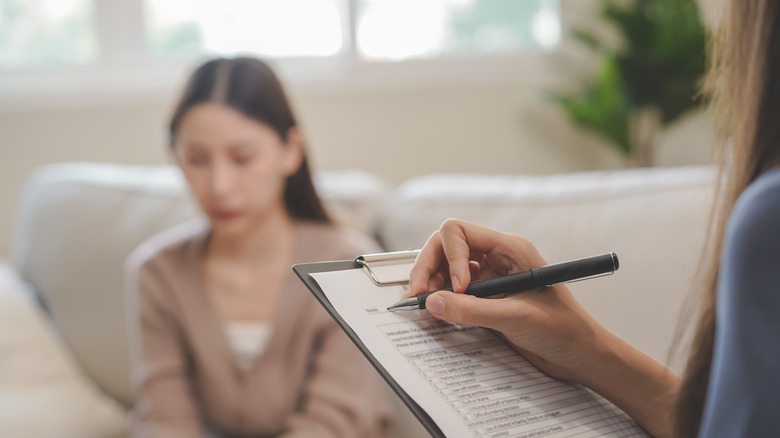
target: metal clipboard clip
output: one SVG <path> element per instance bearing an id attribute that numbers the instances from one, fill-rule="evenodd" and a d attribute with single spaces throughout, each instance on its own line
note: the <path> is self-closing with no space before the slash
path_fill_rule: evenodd
<path id="1" fill-rule="evenodd" d="M 356 258 L 355 262 L 362 266 L 364 270 L 374 283 L 379 286 L 385 286 L 405 284 L 409 282 L 409 273 L 413 265 L 420 250 L 393 251 L 392 252 L 362 255 Z"/>

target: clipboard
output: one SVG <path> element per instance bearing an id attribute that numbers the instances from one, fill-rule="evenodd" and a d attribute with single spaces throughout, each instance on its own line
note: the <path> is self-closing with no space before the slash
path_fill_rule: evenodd
<path id="1" fill-rule="evenodd" d="M 395 275 L 385 275 L 381 268 L 416 258 L 420 250 L 411 250 L 374 254 L 362 255 L 353 260 L 333 261 L 295 264 L 292 268 L 295 273 L 376 370 L 424 427 L 435 438 L 445 438 L 444 434 L 428 413 L 417 404 L 412 397 L 408 395 L 369 350 L 350 326 L 344 320 L 327 298 L 318 284 L 310 274 L 325 272 L 359 269 L 363 269 L 375 284 L 382 286 L 403 284 L 408 282 L 408 278 L 403 281 Z"/>
<path id="2" fill-rule="evenodd" d="M 407 330 L 408 324 L 434 319 L 430 317 L 400 322 L 390 322 L 374 309 L 354 306 L 375 306 L 378 290 L 371 291 L 365 300 L 350 294 L 353 290 L 344 284 L 362 285 L 353 287 L 390 286 L 397 295 L 399 285 L 408 282 L 409 267 L 420 251 L 402 251 L 389 253 L 364 255 L 352 260 L 296 264 L 292 269 L 428 432 L 435 437 L 446 437 L 444 431 L 460 436 L 461 426 L 469 429 L 475 436 L 495 432 L 520 432 L 524 436 L 593 436 L 647 436 L 637 423 L 621 410 L 589 389 L 571 383 L 556 381 L 532 366 L 504 341 L 494 335 L 486 338 L 486 328 L 453 325 L 446 333 L 455 333 L 455 350 L 467 345 L 466 350 L 456 351 L 425 337 L 429 329 L 439 337 L 438 326 L 424 326 L 421 335 Z M 454 378 L 442 388 L 431 380 L 430 370 L 413 375 L 397 374 L 401 369 L 405 373 L 408 367 L 397 368 L 397 362 L 387 362 L 387 368 L 378 358 L 392 361 L 395 354 L 404 355 L 399 348 L 413 348 L 430 342 L 430 350 L 411 350 L 412 356 L 429 354 L 444 355 L 444 363 L 454 359 L 459 365 L 473 353 L 481 357 L 455 371 Z M 383 321 L 379 324 L 389 329 L 380 333 L 388 336 L 401 335 L 395 341 L 380 336 L 381 341 L 371 340 L 373 323 L 361 316 L 363 310 Z M 415 392 L 424 386 L 407 386 L 411 382 L 422 383 L 425 378 L 440 398 L 433 401 L 425 394 L 417 401 L 410 393 L 419 398 L 422 393 Z M 450 391 L 447 386 L 465 384 L 461 393 L 455 390 L 447 395 L 440 390 Z M 361 313 L 342 315 L 338 309 Z M 359 337 L 358 332 L 365 336 L 371 348 Z M 465 405 L 454 406 L 459 400 L 468 400 Z M 377 351 L 373 342 L 379 342 L 383 347 Z M 505 360 L 509 351 L 516 359 Z M 361 273 L 346 272 L 356 269 L 365 271 Z M 446 399 L 455 393 L 456 400 Z M 419 356 L 411 360 L 426 361 Z M 512 409 L 508 411 L 502 408 L 511 405 Z M 475 412 L 488 414 L 476 417 Z M 417 368 L 411 362 L 402 363 Z M 471 406 L 479 410 L 469 412 Z M 354 329 L 349 322 L 358 324 Z"/>

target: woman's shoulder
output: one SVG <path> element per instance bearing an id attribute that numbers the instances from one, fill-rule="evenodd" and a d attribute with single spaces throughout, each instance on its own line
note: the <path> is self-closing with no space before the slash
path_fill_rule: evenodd
<path id="1" fill-rule="evenodd" d="M 780 168 L 765 173 L 748 186 L 739 198 L 732 212 L 729 227 L 731 233 L 746 238 L 764 240 L 766 233 L 773 233 L 780 236 L 780 229 L 777 225 L 780 221 Z"/>
<path id="2" fill-rule="evenodd" d="M 725 291 L 732 291 L 735 293 L 726 295 L 736 300 L 762 302 L 771 296 L 780 297 L 776 292 L 780 283 L 780 271 L 776 270 L 780 263 L 780 210 L 780 169 L 768 172 L 756 179 L 742 194 L 735 205 L 730 216 L 724 239 L 724 248 L 721 261 L 721 279 Z"/>
<path id="3" fill-rule="evenodd" d="M 777 200 L 780 199 L 780 166 L 764 173 L 749 185 L 741 197 L 740 197 L 743 202 L 753 202 L 754 197 L 763 200 L 773 199 Z"/>
<path id="4" fill-rule="evenodd" d="M 760 176 L 744 191 L 735 205 L 729 221 L 719 275 L 717 314 L 717 329 L 712 371 L 700 436 L 768 436 L 777 429 L 776 407 L 780 382 L 777 377 L 777 364 L 780 357 L 776 348 L 771 348 L 780 333 L 780 320 L 777 315 L 780 310 L 780 250 L 780 170 L 773 170 Z M 735 404 L 740 404 L 740 409 L 734 410 Z"/>
<path id="5" fill-rule="evenodd" d="M 136 273 L 142 270 L 167 269 L 185 263 L 192 251 L 196 249 L 204 240 L 208 231 L 208 225 L 206 221 L 198 218 L 169 227 L 151 236 L 141 243 L 129 256 L 126 263 L 126 268 L 129 273 Z"/>
<path id="6" fill-rule="evenodd" d="M 302 252 L 307 256 L 317 259 L 351 259 L 363 254 L 380 252 L 382 250 L 375 240 L 360 232 L 348 227 L 335 224 L 307 221 L 298 221 L 297 225 L 304 248 Z"/>

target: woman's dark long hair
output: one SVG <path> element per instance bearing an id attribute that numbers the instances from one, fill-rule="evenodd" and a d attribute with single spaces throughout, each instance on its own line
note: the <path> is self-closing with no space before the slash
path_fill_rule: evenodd
<path id="1" fill-rule="evenodd" d="M 267 125 L 275 131 L 281 140 L 286 141 L 290 128 L 296 127 L 297 123 L 282 85 L 270 67 L 259 59 L 248 57 L 213 59 L 203 64 L 193 72 L 175 109 L 169 125 L 169 142 L 173 148 L 181 121 L 187 112 L 196 105 L 213 102 L 219 102 L 251 118 Z M 306 154 L 297 172 L 287 178 L 283 195 L 286 208 L 291 217 L 329 223 L 331 221 L 315 189 Z"/>
<path id="2" fill-rule="evenodd" d="M 700 314 L 683 378 L 683 384 L 677 403 L 676 432 L 679 437 L 693 437 L 698 434 L 707 393 L 712 360 L 716 325 L 715 308 L 719 260 L 726 221 L 739 195 L 761 174 L 780 164 L 780 7 L 775 0 L 730 0 L 723 16 L 720 33 L 714 42 L 713 58 L 708 87 L 713 92 L 715 107 L 720 119 L 721 137 L 724 144 L 721 159 L 725 177 L 719 184 L 719 213 L 711 228 L 713 242 L 708 263 L 709 268 L 700 303 Z"/>

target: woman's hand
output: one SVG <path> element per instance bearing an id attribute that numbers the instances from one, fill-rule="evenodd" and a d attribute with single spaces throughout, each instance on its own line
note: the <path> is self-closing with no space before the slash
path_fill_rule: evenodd
<path id="1" fill-rule="evenodd" d="M 545 260 L 529 241 L 519 236 L 500 232 L 460 220 L 451 219 L 444 222 L 440 230 L 433 234 L 423 248 L 410 275 L 410 295 L 443 288 L 449 283 L 456 293 L 442 292 L 431 295 L 426 302 L 426 307 L 435 317 L 463 324 L 483 326 L 498 331 L 528 360 L 543 371 L 557 378 L 579 381 L 584 377 L 577 374 L 592 362 L 603 338 L 608 332 L 587 313 L 572 296 L 566 287 L 561 285 L 494 299 L 479 298 L 462 294 L 470 282 L 519 272 L 546 265 Z"/>
<path id="2" fill-rule="evenodd" d="M 530 362 L 551 376 L 580 383 L 599 393 L 625 411 L 655 437 L 671 436 L 671 417 L 680 383 L 679 378 L 653 359 L 612 333 L 592 318 L 571 295 L 567 287 L 561 285 L 492 299 L 480 298 L 463 294 L 470 281 L 514 273 L 546 265 L 545 260 L 529 241 L 519 236 L 503 233 L 463 221 L 451 219 L 444 222 L 439 231 L 433 234 L 423 248 L 410 274 L 409 296 L 442 288 L 449 283 L 455 293 L 443 291 L 430 295 L 426 301 L 426 308 L 438 318 L 462 324 L 483 326 L 498 331 Z"/>

